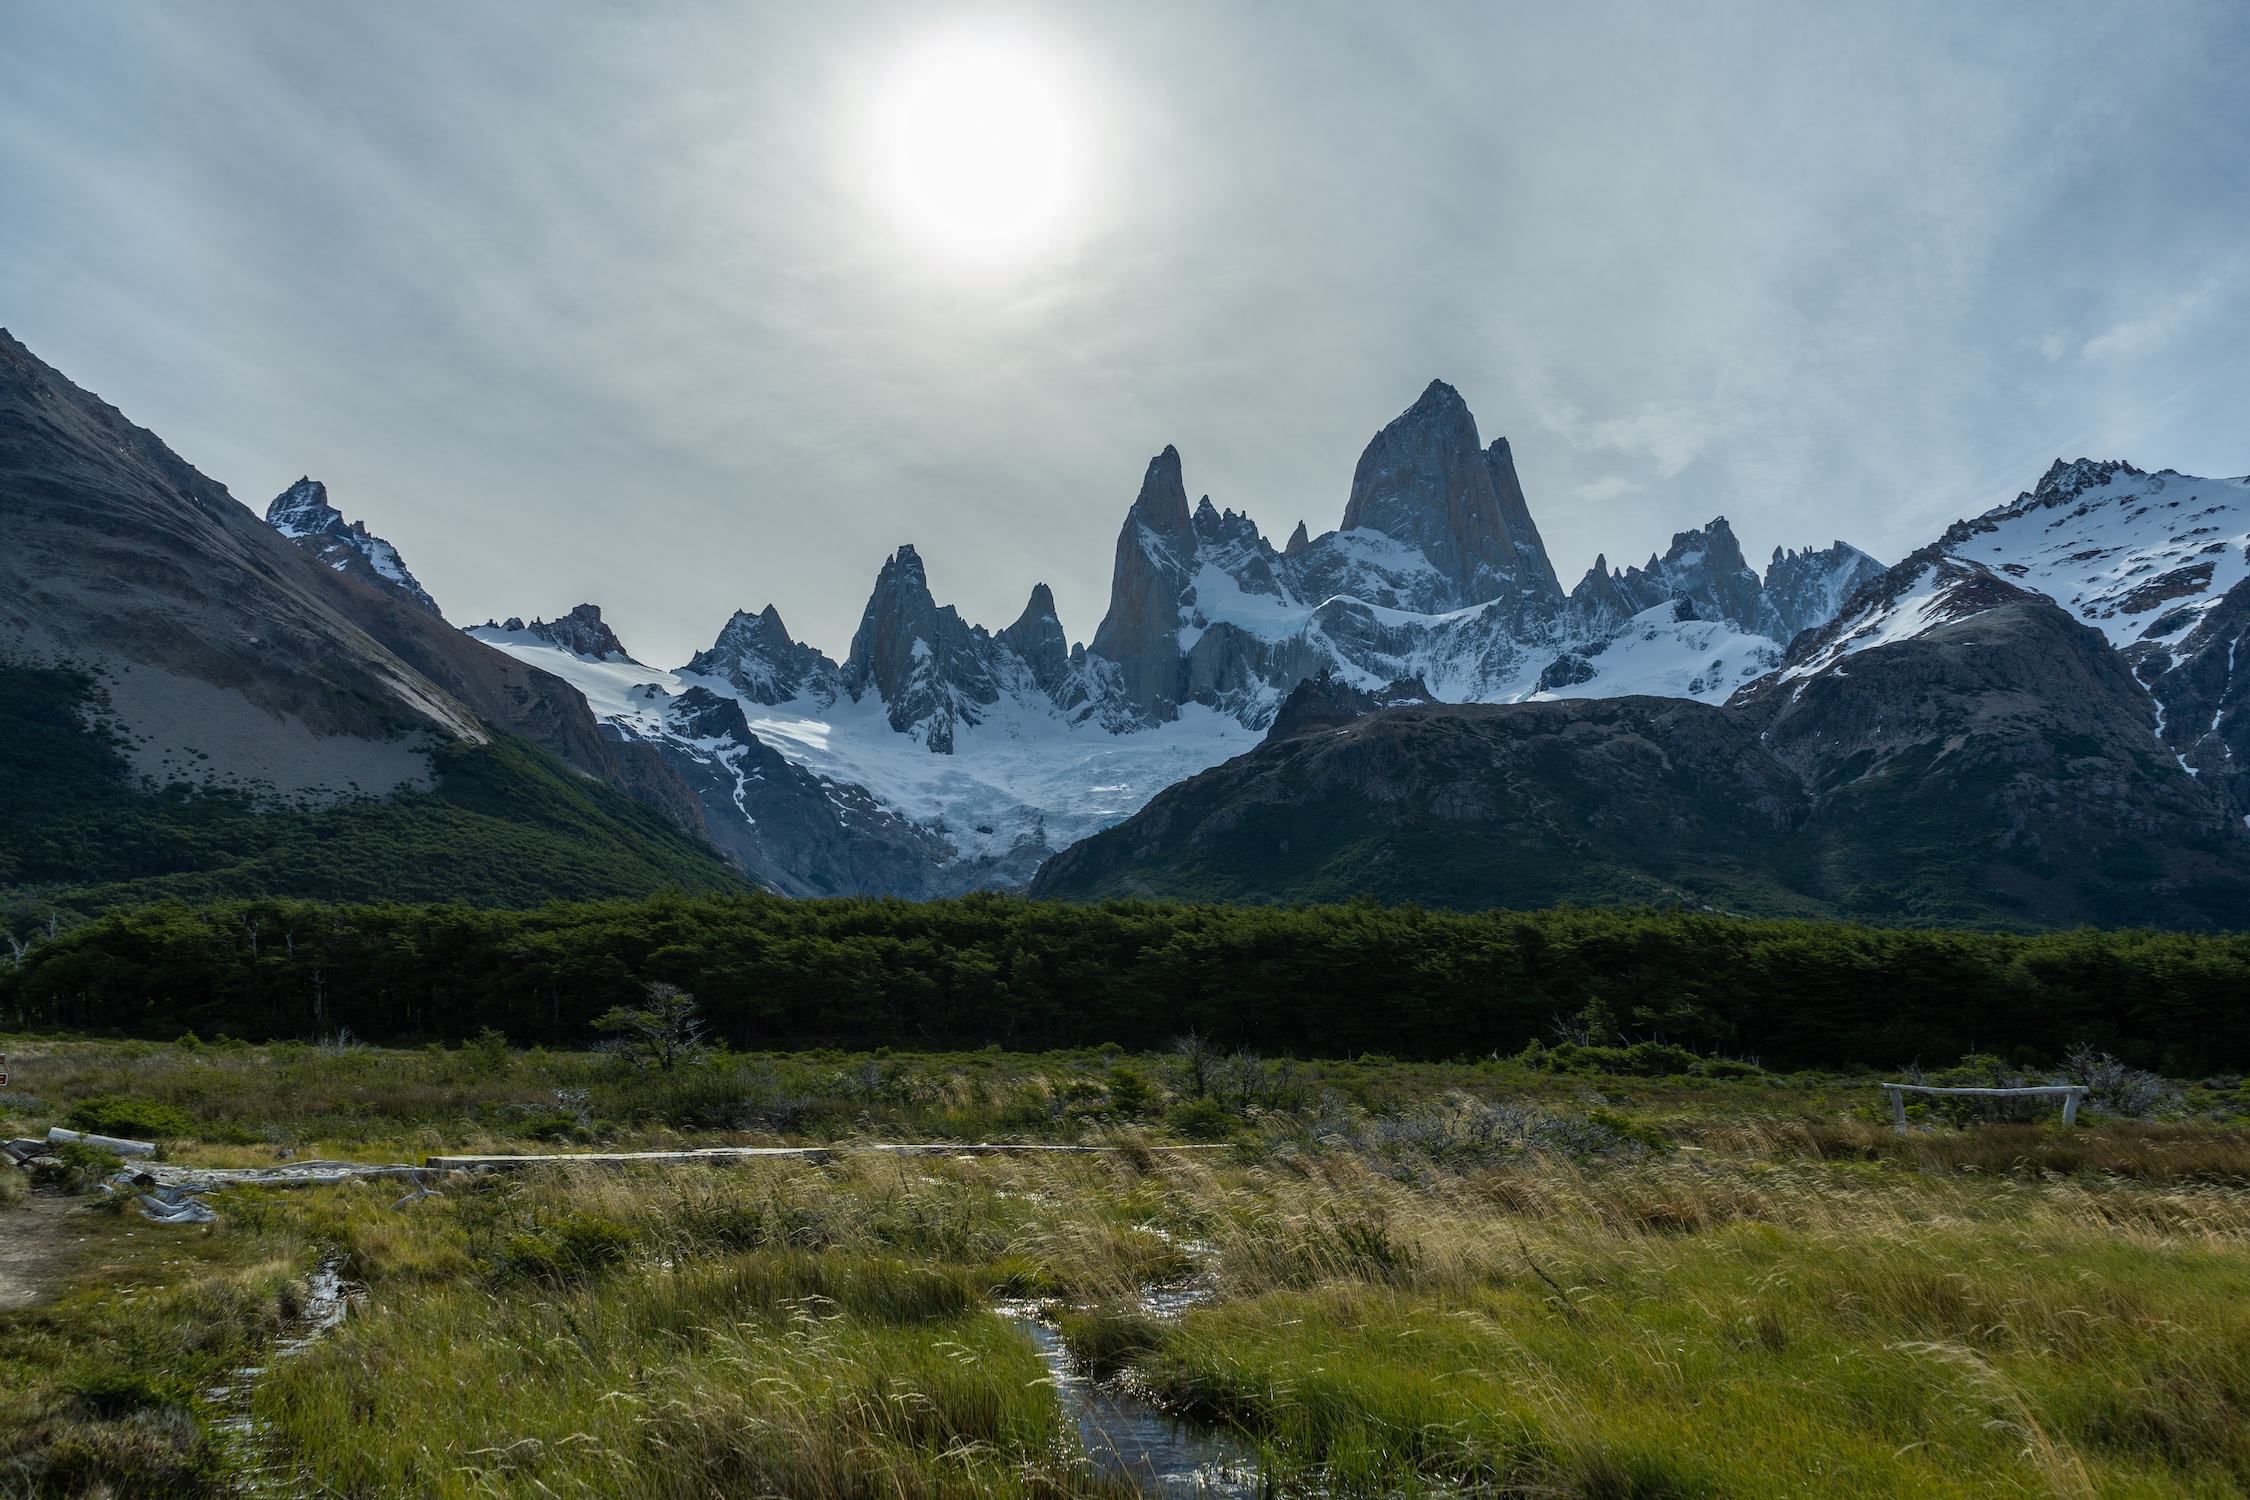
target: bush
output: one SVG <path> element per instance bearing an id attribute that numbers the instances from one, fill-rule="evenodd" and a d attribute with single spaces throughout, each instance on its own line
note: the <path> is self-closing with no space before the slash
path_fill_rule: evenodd
<path id="1" fill-rule="evenodd" d="M 1234 1132 L 1237 1122 L 1234 1116 L 1216 1100 L 1208 1097 L 1177 1106 L 1169 1113 L 1169 1123 L 1181 1134 L 1196 1140 L 1223 1140 Z"/>
<path id="2" fill-rule="evenodd" d="M 513 1236 L 505 1245 L 499 1269 L 509 1276 L 557 1284 L 589 1279 L 625 1261 L 636 1239 L 630 1228 L 601 1214 L 575 1213 L 553 1221 L 538 1232 Z"/>
<path id="3" fill-rule="evenodd" d="M 59 1168 L 48 1168 L 38 1175 L 38 1180 L 48 1181 L 75 1193 L 89 1192 L 124 1167 L 123 1158 L 108 1149 L 79 1142 L 62 1142 L 54 1145 L 51 1153 L 61 1164 Z"/>
<path id="4" fill-rule="evenodd" d="M 196 1125 L 179 1109 L 155 1101 L 124 1096 L 96 1096 L 79 1101 L 64 1117 L 66 1125 L 82 1131 L 122 1138 L 151 1140 L 193 1137 Z"/>
<path id="5" fill-rule="evenodd" d="M 1597 1108 L 1588 1111 L 1585 1117 L 1589 1123 L 1606 1129 L 1620 1137 L 1659 1152 L 1670 1150 L 1670 1142 L 1661 1130 L 1645 1123 L 1633 1120 L 1615 1111 Z"/>
<path id="6" fill-rule="evenodd" d="M 1699 1061 L 1692 1052 L 1674 1045 L 1650 1041 L 1635 1042 L 1628 1046 L 1589 1045 L 1565 1041 L 1546 1054 L 1547 1066 L 1558 1072 L 1601 1072 L 1619 1075 L 1659 1076 L 1683 1075 L 1695 1070 Z"/>
<path id="7" fill-rule="evenodd" d="M 1105 1080 L 1112 1106 L 1122 1114 L 1137 1115 L 1147 1109 L 1153 1099 L 1153 1090 L 1150 1084 L 1136 1072 L 1120 1064 L 1111 1068 Z"/>

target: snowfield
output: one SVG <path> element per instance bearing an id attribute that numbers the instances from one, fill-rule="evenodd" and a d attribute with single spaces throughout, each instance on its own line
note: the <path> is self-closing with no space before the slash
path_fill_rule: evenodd
<path id="1" fill-rule="evenodd" d="M 667 737 L 664 710 L 669 700 L 696 686 L 740 701 L 752 732 L 785 757 L 822 777 L 861 786 L 889 810 L 946 836 L 962 859 L 1004 855 L 1029 838 L 1056 850 L 1134 814 L 1165 787 L 1254 748 L 1264 735 L 1202 705 L 1188 704 L 1177 721 L 1121 736 L 1092 721 L 1071 725 L 1046 702 L 1011 692 L 981 710 L 983 722 L 956 727 L 954 754 L 934 754 L 917 739 L 892 729 L 879 696 L 802 697 L 776 706 L 749 701 L 725 679 L 575 655 L 531 633 L 486 626 L 467 632 L 529 664 L 563 677 L 585 695 L 596 717 L 649 741 Z"/>

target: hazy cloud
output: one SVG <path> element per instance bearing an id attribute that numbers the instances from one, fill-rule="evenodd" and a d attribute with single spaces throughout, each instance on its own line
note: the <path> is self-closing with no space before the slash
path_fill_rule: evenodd
<path id="1" fill-rule="evenodd" d="M 730 609 L 776 602 L 797 633 L 841 652 L 884 552 L 916 541 L 941 597 L 997 625 L 1044 579 L 1081 639 L 1104 607 L 1114 533 L 1149 453 L 1178 443 L 1190 486 L 1282 533 L 1336 524 L 1359 447 L 1437 375 L 1462 389 L 1487 436 L 1508 435 L 1560 575 L 1662 546 L 1672 532 L 1725 512 L 1752 553 L 1843 537 L 1891 559 L 2079 451 L 2213 474 L 2250 470 L 2243 254 L 2250 241 L 2250 14 L 2233 5 L 1951 7 L 1043 4 L 280 6 L 212 2 L 0 9 L 0 322 L 256 505 L 308 470 L 400 548 L 456 620 L 602 604 L 636 653 L 670 666 L 707 641 Z M 973 275 L 917 250 L 878 200 L 866 126 L 902 59 L 948 26 L 1001 28 L 1048 58 L 1083 133 L 1083 174 L 1051 254 Z"/>

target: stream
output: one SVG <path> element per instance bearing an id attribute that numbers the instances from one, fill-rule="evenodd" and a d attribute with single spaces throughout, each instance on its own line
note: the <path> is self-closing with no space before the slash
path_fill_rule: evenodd
<path id="1" fill-rule="evenodd" d="M 1040 1318 L 1035 1302 L 998 1304 L 994 1312 L 1031 1341 L 1049 1371 L 1060 1402 L 1077 1429 L 1087 1459 L 1097 1474 L 1129 1483 L 1144 1496 L 1167 1497 L 1258 1497 L 1267 1493 L 1254 1447 L 1238 1438 L 1170 1416 L 1119 1381 L 1096 1382 L 1079 1371 L 1057 1328 Z M 307 1279 L 295 1332 L 272 1345 L 266 1364 L 232 1370 L 227 1383 L 209 1388 L 204 1396 L 227 1413 L 212 1424 L 236 1456 L 234 1493 L 263 1500 L 283 1500 L 301 1493 L 303 1474 L 270 1453 L 264 1426 L 251 1412 L 251 1398 L 258 1381 L 277 1363 L 316 1343 L 344 1321 L 360 1288 L 342 1278 L 343 1257 L 331 1254 Z M 1176 1311 L 1175 1298 L 1154 1293 L 1148 1301 L 1152 1311 Z"/>
<path id="2" fill-rule="evenodd" d="M 228 1413 L 211 1424 L 234 1454 L 234 1493 L 250 1497 L 290 1497 L 301 1493 L 304 1476 L 291 1465 L 278 1462 L 270 1452 L 264 1427 L 251 1412 L 250 1401 L 258 1380 L 276 1363 L 305 1349 L 335 1329 L 348 1315 L 353 1298 L 363 1289 L 342 1278 L 343 1256 L 331 1253 L 310 1276 L 300 1300 L 295 1333 L 272 1344 L 267 1364 L 232 1370 L 227 1383 L 206 1389 L 205 1397 Z"/>
<path id="3" fill-rule="evenodd" d="M 1257 1497 L 1266 1493 L 1254 1447 L 1230 1435 L 1182 1421 L 1136 1395 L 1124 1382 L 1094 1382 L 1078 1371 L 1057 1329 L 1037 1317 L 1035 1303 L 1003 1303 L 994 1311 L 1031 1341 L 1050 1370 L 1058 1397 L 1076 1426 L 1088 1460 L 1098 1474 L 1127 1481 L 1144 1495 L 1162 1497 L 1217 1496 Z"/>

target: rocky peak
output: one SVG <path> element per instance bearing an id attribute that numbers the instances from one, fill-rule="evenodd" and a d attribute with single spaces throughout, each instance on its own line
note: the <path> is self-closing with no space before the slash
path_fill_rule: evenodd
<path id="1" fill-rule="evenodd" d="M 1787 550 L 1776 546 L 1763 581 L 1763 601 L 1768 635 L 1786 645 L 1804 630 L 1827 623 L 1859 588 L 1885 572 L 1879 560 L 1837 539 L 1828 549 Z"/>
<path id="2" fill-rule="evenodd" d="M 2045 508 L 2069 503 L 2087 490 L 2106 486 L 2115 476 L 2142 477 L 2145 473 L 2125 461 L 2095 461 L 2083 457 L 2067 464 L 2058 457 L 2033 490 L 2019 495 L 2017 503 L 2033 502 Z"/>
<path id="3" fill-rule="evenodd" d="M 837 689 L 837 666 L 814 647 L 793 641 L 776 608 L 769 604 L 757 615 L 738 610 L 721 630 L 710 649 L 696 653 L 682 671 L 729 681 L 745 699 L 772 706 L 808 695 L 823 707 L 833 702 Z"/>
<path id="4" fill-rule="evenodd" d="M 532 634 L 589 661 L 611 661 L 639 665 L 627 652 L 611 628 L 603 621 L 599 607 L 591 604 L 582 604 L 552 622 L 535 619 L 526 629 Z"/>
<path id="5" fill-rule="evenodd" d="M 1305 522 L 1300 519 L 1283 549 L 1283 556 L 1293 558 L 1302 553 L 1311 544 Z"/>
<path id="6" fill-rule="evenodd" d="M 1128 698 L 1150 723 L 1176 718 L 1182 690 L 1182 660 L 1179 642 L 1181 596 L 1195 569 L 1196 531 L 1186 498 L 1178 450 L 1168 445 L 1148 465 L 1139 494 L 1128 511 L 1116 547 L 1110 605 L 1091 642 L 1091 652 L 1117 665 Z"/>
<path id="7" fill-rule="evenodd" d="M 266 523 L 336 571 L 381 590 L 398 594 L 425 612 L 443 619 L 439 606 L 408 570 L 396 548 L 386 540 L 369 534 L 364 522 L 347 522 L 340 511 L 330 504 L 324 483 L 303 477 L 275 498 L 266 510 Z"/>
<path id="8" fill-rule="evenodd" d="M 1414 405 L 1373 437 L 1358 462 L 1341 530 L 1371 529 L 1418 550 L 1449 586 L 1444 606 L 1454 608 L 1511 596 L 1541 597 L 1559 602 L 1560 590 L 1526 506 L 1507 444 L 1500 440 L 1488 450 L 1481 445 L 1473 417 L 1456 389 L 1434 379 Z"/>
<path id="9" fill-rule="evenodd" d="M 952 753 L 956 725 L 981 723 L 980 707 L 996 702 L 1000 693 L 984 656 L 992 638 L 980 627 L 967 626 L 953 607 L 935 604 L 918 551 L 910 544 L 901 546 L 883 565 L 843 670 L 842 684 L 855 700 L 872 687 L 885 705 L 892 729 L 917 736 L 932 753 Z"/>
<path id="10" fill-rule="evenodd" d="M 286 537 L 294 539 L 302 536 L 328 532 L 343 533 L 348 529 L 340 512 L 328 504 L 325 484 L 304 476 L 270 502 L 266 515 L 267 522 Z"/>
<path id="11" fill-rule="evenodd" d="M 1172 546 L 1183 559 L 1194 551 L 1193 521 L 1185 492 L 1181 459 L 1175 447 L 1168 444 L 1147 466 L 1142 485 L 1129 515 L 1158 539 Z M 1203 505 L 1210 506 L 1206 495 Z"/>
<path id="12" fill-rule="evenodd" d="M 1065 632 L 1060 623 L 1051 590 L 1044 582 L 1035 585 L 1027 604 L 1015 622 L 997 633 L 996 640 L 1013 652 L 1025 663 L 1040 688 L 1062 708 L 1071 707 L 1072 652 Z"/>
<path id="13" fill-rule="evenodd" d="M 1570 593 L 1569 602 L 1580 633 L 1596 641 L 1605 637 L 1639 612 L 1641 606 L 1624 589 L 1621 575 L 1611 569 L 1604 554 L 1598 554 L 1593 565 Z"/>
<path id="14" fill-rule="evenodd" d="M 1728 522 L 1722 515 L 1701 528 L 1675 534 L 1662 558 L 1652 555 L 1645 567 L 1627 569 L 1618 583 L 1622 593 L 1634 602 L 1637 613 L 1675 597 L 1693 600 L 1700 618 L 1729 620 L 1750 631 L 1763 629 L 1762 588 L 1756 573 L 1749 568 Z"/>
<path id="15" fill-rule="evenodd" d="M 739 699 L 715 693 L 696 685 L 666 702 L 663 713 L 666 728 L 684 739 L 709 742 L 730 741 L 736 744 L 750 744 L 754 741 Z"/>

